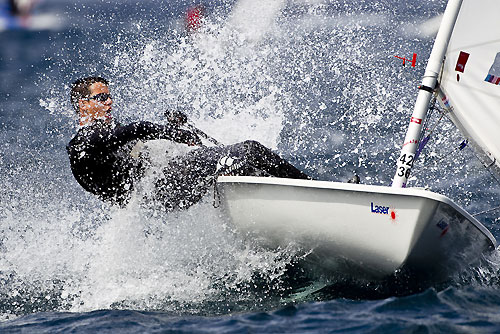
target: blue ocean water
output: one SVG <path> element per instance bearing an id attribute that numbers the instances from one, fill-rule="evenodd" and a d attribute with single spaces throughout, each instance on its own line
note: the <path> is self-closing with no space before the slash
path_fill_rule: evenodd
<path id="1" fill-rule="evenodd" d="M 294 247 L 270 252 L 238 233 L 208 199 L 186 211 L 161 215 L 132 204 L 122 210 L 105 204 L 82 190 L 71 174 L 65 146 L 76 131 L 76 119 L 68 100 L 68 84 L 86 74 L 100 74 L 111 79 L 115 116 L 124 122 L 144 119 L 161 122 L 166 108 L 182 108 L 196 125 L 226 144 L 253 138 L 271 147 L 315 178 L 345 181 L 355 172 L 365 184 L 389 184 L 419 83 L 435 32 L 435 17 L 444 11 L 445 1 L 299 1 L 103 1 L 46 0 L 40 3 L 26 28 L 0 31 L 0 327 L 1 333 L 164 333 L 168 332 L 275 333 L 351 332 L 356 333 L 499 333 L 498 253 L 491 254 L 480 267 L 471 268 L 448 283 L 420 289 L 410 282 L 361 283 L 308 271 L 299 265 L 303 251 Z M 427 186 L 450 197 L 473 214 L 498 206 L 499 186 L 468 149 L 456 153 L 462 137 L 448 121 L 442 121 L 411 181 L 413 186 Z M 185 14 L 188 8 L 202 5 L 205 16 L 200 32 L 186 33 Z M 477 216 L 498 239 L 498 211 Z M 414 52 L 418 54 L 417 68 L 404 67 L 393 55 L 410 57 Z"/>

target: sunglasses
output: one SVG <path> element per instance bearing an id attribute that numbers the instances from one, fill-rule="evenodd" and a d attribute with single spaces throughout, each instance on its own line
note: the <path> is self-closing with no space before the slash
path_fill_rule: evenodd
<path id="1" fill-rule="evenodd" d="M 107 93 L 100 93 L 93 96 L 88 97 L 87 100 L 95 100 L 100 102 L 104 102 L 108 100 L 109 99 L 111 99 L 111 95 Z"/>

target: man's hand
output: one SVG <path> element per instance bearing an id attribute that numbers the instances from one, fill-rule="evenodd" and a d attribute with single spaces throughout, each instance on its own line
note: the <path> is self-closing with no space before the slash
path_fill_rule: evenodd
<path id="1" fill-rule="evenodd" d="M 166 117 L 169 123 L 173 125 L 180 126 L 186 123 L 188 119 L 186 114 L 180 111 L 174 110 L 166 110 L 164 114 Z"/>
<path id="2" fill-rule="evenodd" d="M 192 136 L 189 138 L 188 139 L 187 144 L 190 146 L 203 146 L 201 139 L 195 134 L 194 133 L 190 133 Z"/>

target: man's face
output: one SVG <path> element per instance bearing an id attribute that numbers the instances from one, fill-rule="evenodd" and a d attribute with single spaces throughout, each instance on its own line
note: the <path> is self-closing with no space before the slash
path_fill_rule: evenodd
<path id="1" fill-rule="evenodd" d="M 113 102 L 111 98 L 108 86 L 101 82 L 97 82 L 90 85 L 89 89 L 91 93 L 88 99 L 80 100 L 80 108 L 85 114 L 89 114 L 96 118 L 109 116 L 109 114 L 111 111 Z"/>

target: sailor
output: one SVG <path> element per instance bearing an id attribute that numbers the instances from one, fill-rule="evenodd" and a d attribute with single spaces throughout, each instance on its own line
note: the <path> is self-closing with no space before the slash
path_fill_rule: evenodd
<path id="1" fill-rule="evenodd" d="M 8 0 L 9 9 L 11 14 L 17 16 L 21 16 L 22 13 L 23 15 L 22 6 L 21 8 L 16 0 Z"/>
<path id="2" fill-rule="evenodd" d="M 38 0 L 0 0 L 0 31 L 8 29 L 23 29 L 28 27 L 31 20 L 31 16 L 33 9 L 35 5 Z"/>
<path id="3" fill-rule="evenodd" d="M 11 15 L 24 19 L 27 19 L 30 15 L 37 1 L 35 0 L 8 0 L 9 12 L 10 10 Z"/>
<path id="4" fill-rule="evenodd" d="M 80 126 L 76 135 L 67 146 L 72 171 L 76 179 L 84 189 L 96 195 L 103 200 L 124 206 L 129 200 L 131 193 L 144 175 L 148 164 L 144 155 L 135 152 L 139 142 L 160 139 L 165 139 L 187 148 L 186 153 L 171 158 L 163 167 L 163 171 L 154 183 L 154 193 L 151 199 L 168 210 L 186 208 L 199 201 L 208 190 L 217 175 L 261 175 L 305 179 L 309 177 L 256 141 L 248 141 L 223 147 L 219 146 L 209 147 L 203 146 L 197 133 L 181 128 L 188 118 L 180 112 L 169 113 L 169 124 L 163 125 L 146 122 L 139 122 L 123 125 L 114 120 L 111 114 L 113 102 L 106 79 L 99 77 L 86 77 L 76 81 L 72 84 L 70 99 L 79 117 Z"/>

